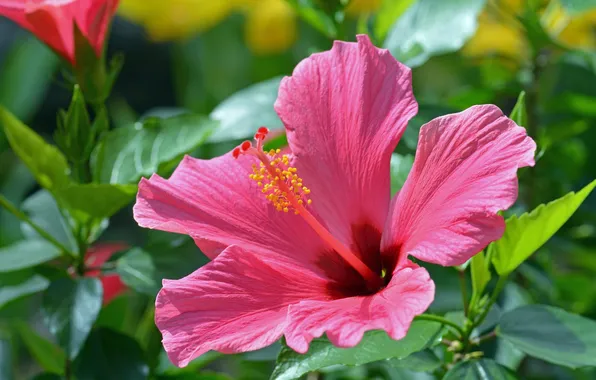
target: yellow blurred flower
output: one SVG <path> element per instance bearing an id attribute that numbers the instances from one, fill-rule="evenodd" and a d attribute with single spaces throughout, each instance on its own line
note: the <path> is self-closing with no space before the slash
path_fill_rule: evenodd
<path id="1" fill-rule="evenodd" d="M 503 56 L 519 62 L 529 58 L 529 46 L 522 26 L 517 18 L 523 15 L 527 2 L 522 0 L 489 0 L 487 7 L 479 18 L 479 25 L 476 33 L 467 43 L 462 50 L 463 54 L 472 57 L 481 57 L 489 55 Z M 545 6 L 541 11 L 541 21 L 545 30 L 555 39 L 569 47 L 585 49 L 596 48 L 596 10 L 573 17 L 567 14 L 556 0 L 549 2 L 545 2 Z"/>
<path id="2" fill-rule="evenodd" d="M 246 29 L 245 38 L 250 49 L 257 54 L 269 54 L 282 52 L 288 49 L 295 41 L 297 37 L 297 17 L 291 5 L 285 0 L 121 0 L 119 11 L 122 16 L 143 26 L 151 38 L 157 41 L 183 39 L 205 31 L 222 21 L 233 12 L 240 12 L 246 15 Z M 347 13 L 352 15 L 374 11 L 379 7 L 382 0 L 352 0 L 347 9 Z"/>
<path id="3" fill-rule="evenodd" d="M 120 15 L 143 26 L 151 38 L 159 41 L 185 38 L 209 29 L 219 23 L 231 13 L 235 6 L 234 1 L 226 0 L 122 0 L 119 9 Z"/>
<path id="4" fill-rule="evenodd" d="M 258 54 L 276 53 L 285 51 L 293 44 L 297 36 L 297 21 L 292 7 L 284 0 L 262 0 L 256 2 L 251 6 L 247 8 L 246 30 L 245 37 L 248 45 L 252 51 Z"/>

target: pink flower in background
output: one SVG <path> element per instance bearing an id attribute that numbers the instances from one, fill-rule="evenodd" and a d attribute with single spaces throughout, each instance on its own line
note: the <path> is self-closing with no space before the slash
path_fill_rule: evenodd
<path id="1" fill-rule="evenodd" d="M 310 56 L 298 65 L 291 76 L 282 80 L 275 108 L 286 128 L 291 153 L 263 152 L 262 143 L 268 132 L 264 127 L 257 131 L 254 144 L 246 141 L 229 154 L 208 161 L 186 157 L 168 181 L 156 175 L 141 181 L 134 215 L 140 226 L 190 235 L 213 261 L 181 280 L 165 280 L 156 302 L 156 322 L 163 335 L 163 343 L 171 360 L 180 367 L 209 350 L 233 353 L 263 348 L 285 335 L 287 344 L 300 353 L 306 352 L 312 339 L 326 333 L 331 342 L 338 347 L 353 347 L 368 330 L 381 329 L 394 339 L 403 339 L 414 317 L 424 312 L 434 299 L 434 284 L 425 270 L 407 259 L 409 255 L 428 262 L 448 266 L 461 264 L 502 235 L 505 221 L 496 213 L 511 206 L 517 197 L 517 168 L 534 164 L 535 144 L 524 131 L 493 105 L 474 106 L 465 111 L 435 119 L 422 127 L 414 165 L 402 190 L 390 199 L 390 157 L 409 120 L 418 112 L 412 91 L 411 70 L 396 61 L 387 51 L 374 47 L 366 36 L 359 36 L 357 43 L 336 42 L 330 51 Z"/>
<path id="2" fill-rule="evenodd" d="M 75 54 L 74 25 L 76 24 L 95 51 L 98 57 L 101 55 L 109 24 L 117 8 L 119 0 L 0 0 L 0 16 L 5 16 L 31 32 L 75 66 Z"/>
<path id="3" fill-rule="evenodd" d="M 101 266 L 111 258 L 113 254 L 128 248 L 127 244 L 121 243 L 98 243 L 87 251 L 85 259 L 85 266 L 97 268 Z M 96 277 L 100 278 L 103 288 L 103 305 L 107 304 L 116 297 L 121 294 L 126 290 L 126 286 L 122 282 L 118 274 L 103 275 L 102 277 L 100 270 L 94 269 L 95 270 L 90 270 L 85 273 L 85 277 Z"/>

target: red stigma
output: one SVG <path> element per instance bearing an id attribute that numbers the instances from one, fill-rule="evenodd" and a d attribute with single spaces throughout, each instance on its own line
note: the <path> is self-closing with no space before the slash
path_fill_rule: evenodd
<path id="1" fill-rule="evenodd" d="M 263 126 L 261 127 L 257 130 L 257 134 L 261 134 L 265 136 L 262 137 L 264 137 L 269 133 L 269 129 Z"/>
<path id="2" fill-rule="evenodd" d="M 242 152 L 245 152 L 252 147 L 252 143 L 251 142 L 247 140 L 248 141 L 244 141 L 240 146 L 241 151 L 242 149 Z"/>
<path id="3" fill-rule="evenodd" d="M 232 152 L 233 157 L 236 159 L 239 157 L 240 153 L 241 153 L 240 148 L 236 147 Z"/>

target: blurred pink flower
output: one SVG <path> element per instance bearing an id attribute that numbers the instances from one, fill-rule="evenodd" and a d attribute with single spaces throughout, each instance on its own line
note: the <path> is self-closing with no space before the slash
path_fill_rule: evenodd
<path id="1" fill-rule="evenodd" d="M 156 322 L 163 335 L 163 343 L 171 360 L 180 367 L 209 350 L 233 353 L 263 348 L 285 335 L 288 346 L 301 353 L 306 352 L 312 339 L 325 333 L 336 347 L 354 347 L 368 330 L 381 329 L 394 339 L 403 339 L 414 317 L 424 312 L 434 299 L 434 285 L 425 269 L 408 260 L 409 255 L 428 262 L 448 266 L 461 264 L 502 235 L 505 221 L 496 213 L 511 206 L 517 197 L 517 168 L 534 164 L 535 142 L 494 105 L 474 106 L 465 111 L 435 119 L 422 127 L 414 165 L 402 190 L 391 201 L 390 186 L 390 157 L 409 120 L 418 112 L 413 94 L 410 69 L 396 61 L 387 51 L 374 47 L 367 36 L 359 36 L 357 43 L 336 42 L 330 51 L 310 56 L 298 65 L 291 76 L 282 80 L 275 108 L 285 125 L 291 154 L 262 151 L 262 142 L 268 131 L 261 127 L 255 136 L 256 144 L 246 141 L 229 154 L 206 161 L 186 157 L 168 181 L 156 175 L 141 181 L 134 215 L 140 226 L 190 235 L 213 261 L 181 280 L 165 280 L 156 302 Z"/>
<path id="2" fill-rule="evenodd" d="M 119 0 L 0 0 L 0 16 L 5 16 L 31 32 L 75 66 L 75 52 L 74 29 L 75 23 L 100 58 L 109 24 L 117 8 Z"/>
<path id="3" fill-rule="evenodd" d="M 114 242 L 116 243 L 99 243 L 88 249 L 85 259 L 85 266 L 96 268 L 101 266 L 110 259 L 112 255 L 129 247 L 124 243 Z M 103 305 L 107 304 L 116 297 L 121 294 L 127 289 L 117 274 L 101 275 L 100 270 L 96 269 L 86 271 L 85 276 L 88 277 L 95 277 L 100 278 L 103 288 Z"/>

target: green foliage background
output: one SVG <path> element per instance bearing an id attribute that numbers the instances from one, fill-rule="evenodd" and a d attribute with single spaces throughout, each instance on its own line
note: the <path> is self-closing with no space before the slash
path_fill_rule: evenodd
<path id="1" fill-rule="evenodd" d="M 309 379 L 596 379 L 596 206 L 596 196 L 590 194 L 596 183 L 596 46 L 578 48 L 561 42 L 544 24 L 545 10 L 558 6 L 574 16 L 596 10 L 596 2 L 587 0 L 529 1 L 517 20 L 526 51 L 516 59 L 487 51 L 483 57 L 466 53 L 464 45 L 476 34 L 482 11 L 500 2 L 477 0 L 384 0 L 379 12 L 344 19 L 341 4 L 325 7 L 314 1 L 290 1 L 300 16 L 297 41 L 287 50 L 276 54 L 253 54 L 244 42 L 244 15 L 234 14 L 199 35 L 179 41 L 157 43 L 147 38 L 142 28 L 120 18 L 114 21 L 107 55 L 124 54 L 125 63 L 104 109 L 89 113 L 81 92 L 73 87 L 52 51 L 5 19 L 0 20 L 0 199 L 4 209 L 0 208 L 0 379 L 157 379 L 162 380 L 290 379 L 302 376 Z M 411 123 L 392 159 L 392 191 L 400 189 L 413 162 L 419 127 L 432 118 L 480 103 L 496 103 L 538 142 L 537 167 L 520 171 L 519 203 L 506 212 L 507 234 L 462 268 L 427 267 L 437 285 L 437 298 L 429 310 L 456 325 L 449 328 L 441 321 L 417 320 L 407 338 L 396 343 L 377 331 L 368 334 L 360 347 L 348 350 L 333 348 L 325 338 L 314 341 L 308 355 L 298 355 L 281 342 L 258 352 L 225 356 L 211 351 L 181 370 L 167 360 L 154 321 L 154 299 L 163 278 L 180 278 L 208 262 L 188 237 L 140 229 L 133 220 L 131 208 L 138 180 L 157 172 L 167 176 L 185 154 L 206 158 L 224 154 L 263 125 L 275 130 L 283 125 L 272 109 L 280 79 L 311 53 L 329 49 L 334 38 L 354 41 L 356 33 L 371 34 L 373 41 L 413 68 L 414 90 L 421 109 Z M 101 305 L 102 288 L 98 278 L 71 278 L 72 263 L 80 262 L 82 235 L 96 243 L 117 242 L 127 246 L 100 269 L 106 274 L 118 274 L 129 289 L 107 305 Z M 458 329 L 464 330 L 473 347 L 458 347 Z M 69 133 L 64 126 L 77 124 L 80 134 Z M 596 22 L 587 33 L 596 34 Z"/>

